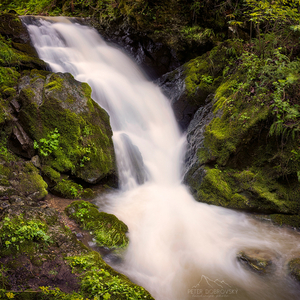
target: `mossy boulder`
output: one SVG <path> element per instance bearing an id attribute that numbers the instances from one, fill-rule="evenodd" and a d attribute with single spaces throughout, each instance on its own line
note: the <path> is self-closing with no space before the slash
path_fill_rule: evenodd
<path id="1" fill-rule="evenodd" d="M 274 107 L 274 101 L 279 101 L 285 107 L 286 111 L 294 111 L 297 115 L 296 106 L 300 98 L 294 93 L 299 84 L 297 80 L 288 83 L 287 79 L 277 79 L 283 77 L 282 73 L 277 73 L 277 65 L 283 64 L 286 73 L 284 78 L 288 78 L 291 69 L 281 62 L 282 56 L 275 51 L 274 60 L 267 70 L 262 64 L 264 60 L 250 53 L 246 52 L 230 66 L 223 69 L 223 78 L 214 92 L 210 118 L 206 118 L 204 126 L 199 120 L 199 115 L 206 106 L 199 109 L 199 113 L 195 117 L 187 130 L 188 144 L 186 161 L 185 180 L 197 200 L 225 207 L 265 213 L 298 215 L 300 205 L 300 193 L 299 179 L 300 161 L 298 157 L 299 142 L 297 130 L 298 118 L 277 121 L 280 117 Z M 287 82 L 288 100 L 282 99 L 278 100 L 277 82 Z M 260 79 L 260 85 L 254 82 Z M 291 67 L 296 62 L 290 62 Z M 271 92 L 266 92 L 269 88 Z"/>
<path id="2" fill-rule="evenodd" d="M 237 254 L 237 258 L 239 262 L 240 262 L 248 269 L 257 273 L 261 275 L 264 275 L 269 273 L 274 270 L 272 262 L 272 256 L 270 253 L 262 251 L 256 250 L 248 250 L 246 251 L 242 251 Z"/>
<path id="3" fill-rule="evenodd" d="M 300 258 L 295 258 L 290 261 L 289 260 L 288 267 L 289 273 L 294 279 L 300 283 Z"/>
<path id="4" fill-rule="evenodd" d="M 128 228 L 126 224 L 125 224 L 112 214 L 108 214 L 103 212 L 99 212 L 97 206 L 89 202 L 80 200 L 81 201 L 75 201 L 67 207 L 65 211 L 69 217 L 73 219 L 81 226 L 85 229 L 92 231 L 96 241 L 99 246 L 110 248 L 125 248 L 128 244 L 128 238 L 125 234 L 128 232 Z"/>
<path id="5" fill-rule="evenodd" d="M 110 126 L 108 114 L 91 99 L 91 88 L 85 83 L 81 83 L 75 80 L 72 75 L 59 73 L 39 72 L 33 70 L 28 75 L 21 78 L 19 86 L 21 109 L 19 114 L 19 118 L 23 127 L 33 140 L 35 141 L 42 165 L 46 165 L 56 171 L 62 173 L 66 173 L 70 172 L 78 178 L 82 179 L 89 183 L 96 183 L 105 177 L 116 173 L 115 164 L 115 158 L 112 140 L 112 131 Z"/>

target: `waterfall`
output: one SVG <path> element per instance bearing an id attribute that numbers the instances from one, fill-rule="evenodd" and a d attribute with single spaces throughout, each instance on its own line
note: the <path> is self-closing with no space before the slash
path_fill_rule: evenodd
<path id="1" fill-rule="evenodd" d="M 130 243 L 122 258 L 122 262 L 113 266 L 135 282 L 145 287 L 157 300 L 180 300 L 196 298 L 221 298 L 241 300 L 269 300 L 296 299 L 299 289 L 295 283 L 287 274 L 287 262 L 300 253 L 300 244 L 295 242 L 299 235 L 286 229 L 277 228 L 268 223 L 258 222 L 246 214 L 223 208 L 196 202 L 182 183 L 180 170 L 184 147 L 185 138 L 178 129 L 169 103 L 158 87 L 148 81 L 133 61 L 120 50 L 105 43 L 94 29 L 74 23 L 65 18 L 38 18 L 31 20 L 23 18 L 39 57 L 48 63 L 53 72 L 70 72 L 77 80 L 87 82 L 92 88 L 92 98 L 110 114 L 120 182 L 120 190 L 107 196 L 105 207 L 103 203 L 105 199 L 99 199 L 99 208 L 117 216 L 128 225 Z M 236 254 L 242 250 L 257 250 L 264 251 L 272 257 L 272 273 L 267 275 L 259 275 L 243 267 L 236 259 Z"/>

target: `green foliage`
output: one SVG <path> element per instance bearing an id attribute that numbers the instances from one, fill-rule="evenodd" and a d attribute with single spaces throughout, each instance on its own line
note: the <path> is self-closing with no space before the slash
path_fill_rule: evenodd
<path id="1" fill-rule="evenodd" d="M 119 299 L 128 299 L 133 300 L 149 298 L 145 296 L 145 292 L 142 288 L 138 286 L 134 286 L 130 285 L 123 280 L 117 276 L 113 276 L 108 272 L 103 269 L 101 269 L 96 272 L 95 271 L 87 272 L 83 278 L 81 284 L 83 291 L 94 296 L 100 296 L 104 299 L 112 299 L 110 298 Z"/>
<path id="2" fill-rule="evenodd" d="M 9 269 L 3 266 L 5 265 L 1 264 L 0 267 L 0 284 L 2 289 L 5 289 L 8 284 L 7 283 L 7 277 L 6 273 L 8 270 Z"/>
<path id="3" fill-rule="evenodd" d="M 66 259 L 72 268 L 73 272 L 80 273 L 81 275 L 81 288 L 83 293 L 93 297 L 97 297 L 97 299 L 130 299 L 134 300 L 145 299 L 154 299 L 141 287 L 133 284 L 124 276 L 117 273 L 107 266 L 96 252 L 92 252 L 87 255 L 68 257 Z"/>
<path id="4" fill-rule="evenodd" d="M 47 156 L 51 154 L 51 153 L 59 148 L 59 139 L 60 135 L 57 128 L 54 128 L 56 129 L 47 134 L 47 138 L 43 138 L 38 141 L 40 142 L 34 141 L 34 148 L 39 150 L 39 153 L 43 156 Z"/>
<path id="5" fill-rule="evenodd" d="M 60 300 L 100 300 L 94 297 L 92 298 L 88 297 L 88 298 L 84 296 L 80 293 L 72 292 L 74 293 L 69 294 L 62 292 L 58 287 L 54 288 L 46 286 L 40 286 L 39 288 L 43 294 L 47 296 L 47 299 Z"/>
<path id="6" fill-rule="evenodd" d="M 21 247 L 32 243 L 37 244 L 42 243 L 40 244 L 48 245 L 51 241 L 50 237 L 47 233 L 48 226 L 39 220 L 26 220 L 21 216 L 17 216 L 11 219 L 9 217 L 5 217 L 3 221 L 0 224 L 0 242 L 2 246 L 8 248 L 12 251 L 20 251 Z"/>
<path id="7" fill-rule="evenodd" d="M 215 35 L 213 29 L 207 28 L 204 29 L 199 26 L 195 26 L 197 25 L 190 27 L 187 26 L 182 28 L 180 32 L 182 34 L 183 38 L 187 40 L 190 43 L 194 42 L 203 43 L 213 39 Z"/>

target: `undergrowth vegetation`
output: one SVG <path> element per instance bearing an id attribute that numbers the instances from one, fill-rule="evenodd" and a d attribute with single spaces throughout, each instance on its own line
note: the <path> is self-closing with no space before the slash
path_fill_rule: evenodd
<path id="1" fill-rule="evenodd" d="M 48 226 L 39 220 L 29 220 L 25 219 L 21 216 L 16 216 L 13 218 L 5 217 L 3 221 L 0 224 L 0 232 L 1 254 L 4 255 L 8 253 L 14 253 L 20 251 L 26 251 L 28 247 L 36 246 L 35 247 L 50 245 L 51 239 L 47 232 Z"/>

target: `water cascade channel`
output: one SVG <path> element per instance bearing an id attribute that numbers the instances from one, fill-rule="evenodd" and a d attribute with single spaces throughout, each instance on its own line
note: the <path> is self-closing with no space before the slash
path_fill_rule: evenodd
<path id="1" fill-rule="evenodd" d="M 257 221 L 246 214 L 223 208 L 196 202 L 189 193 L 187 187 L 181 184 L 181 168 L 184 151 L 185 137 L 179 131 L 168 100 L 154 83 L 148 81 L 133 61 L 120 50 L 105 43 L 94 29 L 74 23 L 65 18 L 29 18 L 23 17 L 23 21 L 26 25 L 39 57 L 48 63 L 53 72 L 69 72 L 79 81 L 86 82 L 91 86 L 93 99 L 109 113 L 112 127 L 120 182 L 120 190 L 98 200 L 100 209 L 114 214 L 128 225 L 130 245 L 122 255 L 122 261 L 113 265 L 117 270 L 125 274 L 134 282 L 144 287 L 158 300 L 181 300 L 199 298 L 222 298 L 240 300 L 267 300 L 300 299 L 300 288 L 292 278 L 287 275 L 287 262 L 300 253 L 299 234 L 291 230 L 274 227 L 270 224 Z M 251 249 L 263 251 L 272 257 L 272 273 L 261 275 L 246 269 L 236 258 L 238 251 Z"/>

